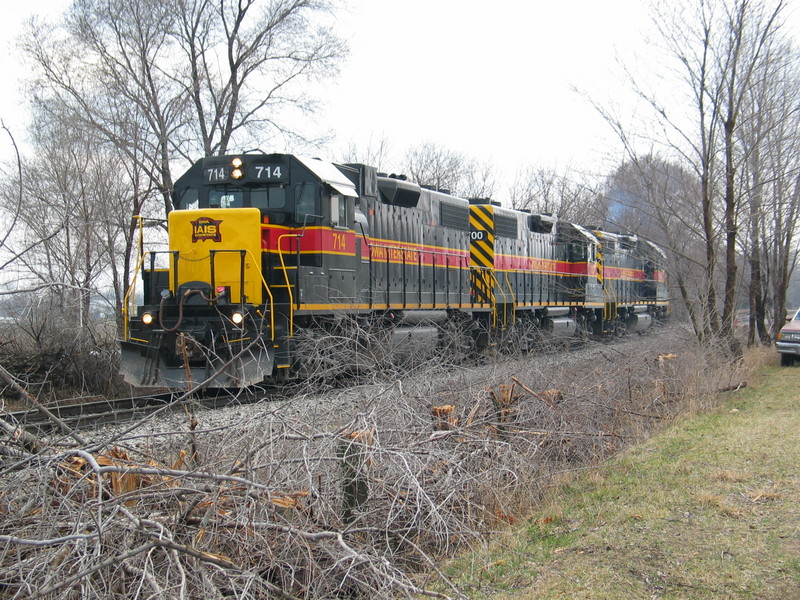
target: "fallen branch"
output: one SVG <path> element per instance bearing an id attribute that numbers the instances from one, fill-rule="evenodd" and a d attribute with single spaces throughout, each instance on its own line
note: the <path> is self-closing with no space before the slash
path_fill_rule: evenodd
<path id="1" fill-rule="evenodd" d="M 19 384 L 11 374 L 0 364 L 0 377 L 18 393 L 33 407 L 46 416 L 48 420 L 55 424 L 66 434 L 82 446 L 86 445 L 85 440 L 75 431 L 71 428 L 61 419 L 49 410 Z"/>
<path id="2" fill-rule="evenodd" d="M 617 412 L 621 412 L 627 414 L 658 420 L 665 418 L 661 415 L 642 413 L 625 409 L 618 407 L 614 407 L 588 399 L 589 398 L 583 398 L 584 401 L 599 407 L 604 408 L 611 411 Z"/>
<path id="3" fill-rule="evenodd" d="M 510 432 L 523 435 L 563 437 L 611 437 L 620 438 L 624 437 L 616 433 L 576 431 L 541 430 L 511 429 Z"/>
<path id="4" fill-rule="evenodd" d="M 738 391 L 748 386 L 746 381 L 743 381 L 735 385 L 725 387 L 715 390 L 716 393 L 723 393 L 727 392 Z"/>
<path id="5" fill-rule="evenodd" d="M 516 377 L 512 375 L 511 379 L 525 391 L 532 396 L 545 403 L 548 407 L 552 409 L 557 401 L 560 402 L 562 399 L 562 395 L 560 390 L 547 390 L 541 394 L 534 391 L 525 385 Z"/>
<path id="6" fill-rule="evenodd" d="M 39 440 L 34 436 L 20 427 L 13 425 L 4 419 L 0 419 L 0 428 L 8 434 L 12 441 L 19 443 L 28 453 L 38 454 L 43 450 L 43 446 Z"/>

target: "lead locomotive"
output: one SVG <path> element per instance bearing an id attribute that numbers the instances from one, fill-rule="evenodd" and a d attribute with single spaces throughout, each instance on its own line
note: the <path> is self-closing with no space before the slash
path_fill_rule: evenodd
<path id="1" fill-rule="evenodd" d="M 169 251 L 142 251 L 139 266 L 143 284 L 143 303 L 134 311 L 126 305 L 121 371 L 129 384 L 183 389 L 203 384 L 209 387 L 240 387 L 304 376 L 313 371 L 331 331 L 353 332 L 353 363 L 360 352 L 381 346 L 386 357 L 403 352 L 404 345 L 433 349 L 452 344 L 478 351 L 491 345 L 524 347 L 541 336 L 607 335 L 647 329 L 654 318 L 665 317 L 668 307 L 662 252 L 656 246 L 635 236 L 596 231 L 550 217 L 503 208 L 487 200 L 467 200 L 378 173 L 374 167 L 359 164 L 337 165 L 316 159 L 283 154 L 250 153 L 200 159 L 176 182 L 169 222 Z"/>

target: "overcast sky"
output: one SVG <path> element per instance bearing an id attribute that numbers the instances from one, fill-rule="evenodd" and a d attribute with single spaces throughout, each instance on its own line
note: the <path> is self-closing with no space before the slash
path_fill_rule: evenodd
<path id="1" fill-rule="evenodd" d="M 471 0 L 349 0 L 349 10 L 339 15 L 341 33 L 348 41 L 352 53 L 337 81 L 328 83 L 318 91 L 328 106 L 317 120 L 337 134 L 338 148 L 352 142 L 363 148 L 383 137 L 398 158 L 414 143 L 430 142 L 493 164 L 508 178 L 521 164 L 594 171 L 609 167 L 608 156 L 619 157 L 612 135 L 598 114 L 573 88 L 578 87 L 597 99 L 612 95 L 620 86 L 615 61 L 618 56 L 630 58 L 643 49 L 645 32 L 650 22 L 641 0 L 573 0 L 569 2 L 501 0 L 491 2 Z M 12 16 L 5 12 L 0 37 L 6 56 L 15 57 L 15 39 L 24 20 L 34 12 L 53 18 L 66 8 L 70 0 L 40 0 L 29 4 L 15 4 Z M 21 75 L 14 60 L 2 60 L 0 74 L 8 83 L 0 100 L 0 116 L 18 137 L 23 135 L 24 119 L 17 82 Z"/>
<path id="2" fill-rule="evenodd" d="M 328 112 L 340 138 L 361 140 L 384 137 L 396 152 L 416 142 L 429 141 L 505 167 L 518 163 L 562 167 L 594 166 L 608 153 L 608 128 L 593 108 L 573 88 L 584 90 L 596 98 L 620 85 L 611 75 L 617 56 L 629 56 L 643 45 L 643 28 L 650 23 L 640 0 L 573 0 L 569 2 L 498 0 L 491 2 L 455 0 L 408 0 L 401 2 L 366 0 L 354 3 L 351 13 L 342 17 L 352 52 Z"/>

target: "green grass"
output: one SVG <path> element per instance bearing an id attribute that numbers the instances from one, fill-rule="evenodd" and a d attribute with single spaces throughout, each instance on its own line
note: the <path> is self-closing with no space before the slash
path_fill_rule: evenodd
<path id="1" fill-rule="evenodd" d="M 493 541 L 490 549 L 451 562 L 446 571 L 469 598 L 517 599 L 725 599 L 792 600 L 800 595 L 800 368 L 765 367 L 747 389 L 728 394 L 722 405 L 711 413 L 686 419 L 602 467 L 562 481 L 523 526 Z"/>

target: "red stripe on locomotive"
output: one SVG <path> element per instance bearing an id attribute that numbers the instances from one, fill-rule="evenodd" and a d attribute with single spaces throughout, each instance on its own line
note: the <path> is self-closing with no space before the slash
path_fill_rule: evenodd
<path id="1" fill-rule="evenodd" d="M 644 271 L 636 269 L 632 269 L 617 267 L 612 267 L 606 266 L 604 269 L 604 275 L 606 280 L 613 279 L 636 280 L 646 280 Z"/>
<path id="2" fill-rule="evenodd" d="M 597 276 L 597 266 L 595 263 L 579 262 L 572 262 L 520 256 L 500 255 L 495 255 L 495 266 L 498 270 L 513 271 L 525 271 L 549 274 L 577 276 Z"/>
<path id="3" fill-rule="evenodd" d="M 276 226 L 262 226 L 262 250 L 274 253 L 280 251 L 286 253 L 295 253 L 299 250 L 303 254 L 320 253 L 355 256 L 356 248 L 356 234 L 350 231 L 327 228 L 307 228 L 302 235 L 298 229 Z M 364 242 L 361 246 L 361 258 L 366 261 L 370 260 L 393 263 L 400 264 L 404 263 L 427 266 L 469 268 L 469 252 L 465 250 L 446 248 L 367 238 L 358 235 Z"/>

